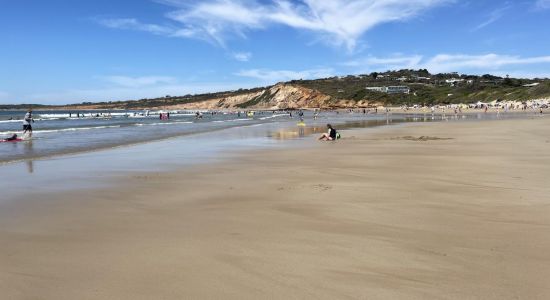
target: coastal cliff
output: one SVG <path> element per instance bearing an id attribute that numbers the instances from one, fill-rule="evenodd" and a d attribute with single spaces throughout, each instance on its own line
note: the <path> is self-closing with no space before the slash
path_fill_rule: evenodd
<path id="1" fill-rule="evenodd" d="M 487 74 L 482 76 L 451 73 L 431 74 L 426 70 L 400 70 L 372 74 L 342 76 L 308 80 L 294 80 L 275 84 L 271 86 L 210 93 L 178 96 L 169 96 L 132 100 L 97 102 L 84 102 L 60 107 L 54 106 L 27 104 L 0 106 L 0 109 L 19 109 L 31 106 L 42 109 L 120 109 L 141 110 L 152 109 L 163 110 L 202 109 L 217 110 L 296 109 L 362 108 L 380 105 L 431 105 L 504 101 L 525 102 L 531 100 L 550 99 L 550 79 L 536 79 L 504 78 Z M 392 88 L 390 93 L 387 88 Z"/>
<path id="2" fill-rule="evenodd" d="M 339 108 L 363 106 L 367 106 L 372 103 L 365 101 L 335 100 L 330 96 L 313 89 L 287 83 L 280 83 L 273 86 L 235 95 L 229 94 L 198 102 L 169 105 L 163 105 L 155 108 L 172 109 L 207 109 L 211 110 L 220 109 L 271 109 L 276 110 L 280 109 L 319 108 Z"/>

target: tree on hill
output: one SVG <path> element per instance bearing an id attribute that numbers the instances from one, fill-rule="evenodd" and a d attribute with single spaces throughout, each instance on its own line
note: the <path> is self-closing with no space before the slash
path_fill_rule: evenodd
<path id="1" fill-rule="evenodd" d="M 500 77 L 488 74 L 485 74 L 481 76 L 483 78 L 481 79 L 488 80 L 492 80 L 503 79 Z"/>
<path id="2" fill-rule="evenodd" d="M 417 76 L 422 77 L 430 77 L 431 75 L 427 69 L 418 69 L 420 70 L 416 71 Z"/>

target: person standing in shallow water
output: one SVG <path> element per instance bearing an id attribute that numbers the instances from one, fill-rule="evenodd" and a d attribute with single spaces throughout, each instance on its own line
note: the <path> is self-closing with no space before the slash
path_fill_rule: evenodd
<path id="1" fill-rule="evenodd" d="M 303 122 L 304 120 L 304 114 L 302 110 L 300 110 L 298 114 L 300 118 L 300 121 Z"/>
<path id="2" fill-rule="evenodd" d="M 23 135 L 24 137 L 27 133 L 28 131 L 28 137 L 32 137 L 32 127 L 31 123 L 34 123 L 34 120 L 32 116 L 32 109 L 29 109 L 25 115 L 25 116 L 23 120 Z"/>

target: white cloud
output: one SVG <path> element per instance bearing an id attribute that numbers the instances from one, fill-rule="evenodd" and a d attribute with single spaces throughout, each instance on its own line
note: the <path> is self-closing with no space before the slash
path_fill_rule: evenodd
<path id="1" fill-rule="evenodd" d="M 193 38 L 202 39 L 212 43 L 212 39 L 207 38 L 207 34 L 204 28 L 201 28 L 189 26 L 183 26 L 163 25 L 143 23 L 134 18 L 96 18 L 95 20 L 100 24 L 106 27 L 114 29 L 129 30 L 142 31 L 156 35 L 177 38 Z M 215 41 L 219 45 L 224 45 L 223 41 Z"/>
<path id="2" fill-rule="evenodd" d="M 233 53 L 233 58 L 238 61 L 244 62 L 248 62 L 251 59 L 252 55 L 250 52 L 235 52 L 237 53 Z"/>
<path id="3" fill-rule="evenodd" d="M 506 2 L 503 7 L 498 8 L 492 11 L 487 17 L 485 21 L 476 26 L 472 31 L 476 31 L 481 29 L 497 21 L 502 18 L 507 10 L 508 10 L 513 6 L 508 2 Z"/>
<path id="4" fill-rule="evenodd" d="M 550 72 L 534 72 L 511 70 L 501 70 L 503 71 L 498 71 L 491 74 L 492 75 L 494 75 L 502 77 L 506 77 L 507 75 L 513 78 L 527 78 L 531 79 L 538 78 L 550 78 Z"/>
<path id="5" fill-rule="evenodd" d="M 243 77 L 247 77 L 257 79 L 263 82 L 268 83 L 272 83 L 291 80 L 304 79 L 308 79 L 323 78 L 333 76 L 334 72 L 332 69 L 324 68 L 319 69 L 315 69 L 299 71 L 283 70 L 276 70 L 256 69 L 242 70 L 236 73 L 235 75 Z"/>
<path id="6" fill-rule="evenodd" d="M 92 89 L 78 89 L 62 90 L 50 92 L 34 93 L 23 97 L 31 102 L 45 104 L 62 104 L 87 102 L 110 101 L 164 97 L 162 96 L 169 95 L 179 96 L 187 94 L 206 93 L 220 91 L 235 90 L 239 88 L 247 88 L 241 84 L 231 83 L 195 83 L 191 84 L 175 84 L 135 87 L 111 87 Z"/>
<path id="7" fill-rule="evenodd" d="M 515 65 L 528 65 L 546 63 L 550 63 L 550 56 L 526 57 L 493 54 L 477 55 L 468 55 L 458 54 L 454 55 L 444 54 L 439 54 L 430 59 L 423 64 L 430 70 L 438 72 L 446 72 L 454 70 L 475 69 L 481 69 L 486 71 L 497 70 L 503 67 Z"/>
<path id="8" fill-rule="evenodd" d="M 409 69 L 416 68 L 420 63 L 422 59 L 422 56 L 418 55 L 409 56 L 396 55 L 388 57 L 382 57 L 384 58 L 370 56 L 366 58 L 361 60 L 357 60 L 344 63 L 343 65 L 355 67 L 360 66 L 383 66 L 388 69 Z"/>
<path id="9" fill-rule="evenodd" d="M 166 76 L 145 76 L 141 77 L 119 76 L 102 76 L 101 79 L 119 86 L 125 87 L 136 88 L 147 86 L 157 85 L 162 84 L 173 84 L 177 81 L 175 78 Z"/>
<path id="10" fill-rule="evenodd" d="M 535 4 L 537 8 L 544 9 L 550 9 L 550 0 L 537 0 Z"/>
<path id="11" fill-rule="evenodd" d="M 456 0 L 410 0 L 406 1 L 390 0 L 304 0 L 300 1 L 278 0 L 210 0 L 200 1 L 178 0 L 165 0 L 157 2 L 172 6 L 175 10 L 168 13 L 166 17 L 178 25 L 171 27 L 141 23 L 134 19 L 119 19 L 101 20 L 100 24 L 112 28 L 131 29 L 138 30 L 175 37 L 198 38 L 209 40 L 225 47 L 226 39 L 233 36 L 246 37 L 247 31 L 264 29 L 272 25 L 282 25 L 296 29 L 311 31 L 325 37 L 332 44 L 345 46 L 350 50 L 355 48 L 360 37 L 366 32 L 376 26 L 384 23 L 408 20 L 426 10 L 445 3 L 453 2 Z"/>
<path id="12" fill-rule="evenodd" d="M 122 18 L 120 19 L 98 19 L 97 22 L 106 27 L 110 28 L 119 29 L 123 29 L 136 30 L 143 31 L 159 35 L 171 35 L 176 30 L 170 27 L 153 24 L 144 24 L 133 18 Z"/>
<path id="13" fill-rule="evenodd" d="M 359 67 L 365 70 L 376 70 L 380 71 L 384 70 L 407 69 L 427 69 L 431 72 L 437 73 L 444 72 L 473 72 L 480 71 L 484 73 L 493 72 L 501 72 L 505 69 L 516 68 L 528 65 L 546 64 L 550 64 L 550 56 L 525 57 L 508 55 L 503 55 L 493 54 L 472 55 L 460 54 L 439 54 L 428 58 L 418 55 L 405 56 L 401 55 L 397 55 L 386 57 L 368 57 L 364 59 L 345 63 L 344 65 L 355 67 Z M 529 73 L 515 70 L 516 73 L 520 73 L 525 75 Z M 535 77 L 535 75 L 526 77 Z"/>

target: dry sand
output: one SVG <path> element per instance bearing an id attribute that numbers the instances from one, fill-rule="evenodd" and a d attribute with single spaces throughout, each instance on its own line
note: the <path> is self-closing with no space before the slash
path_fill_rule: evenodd
<path id="1" fill-rule="evenodd" d="M 0 299 L 290 299 L 550 299 L 550 118 L 524 120 L 420 124 L 345 132 L 345 138 L 335 143 L 323 142 L 303 148 L 244 153 L 223 164 L 203 166 L 178 172 L 131 176 L 116 188 L 49 195 L 3 207 L 0 216 Z"/>

